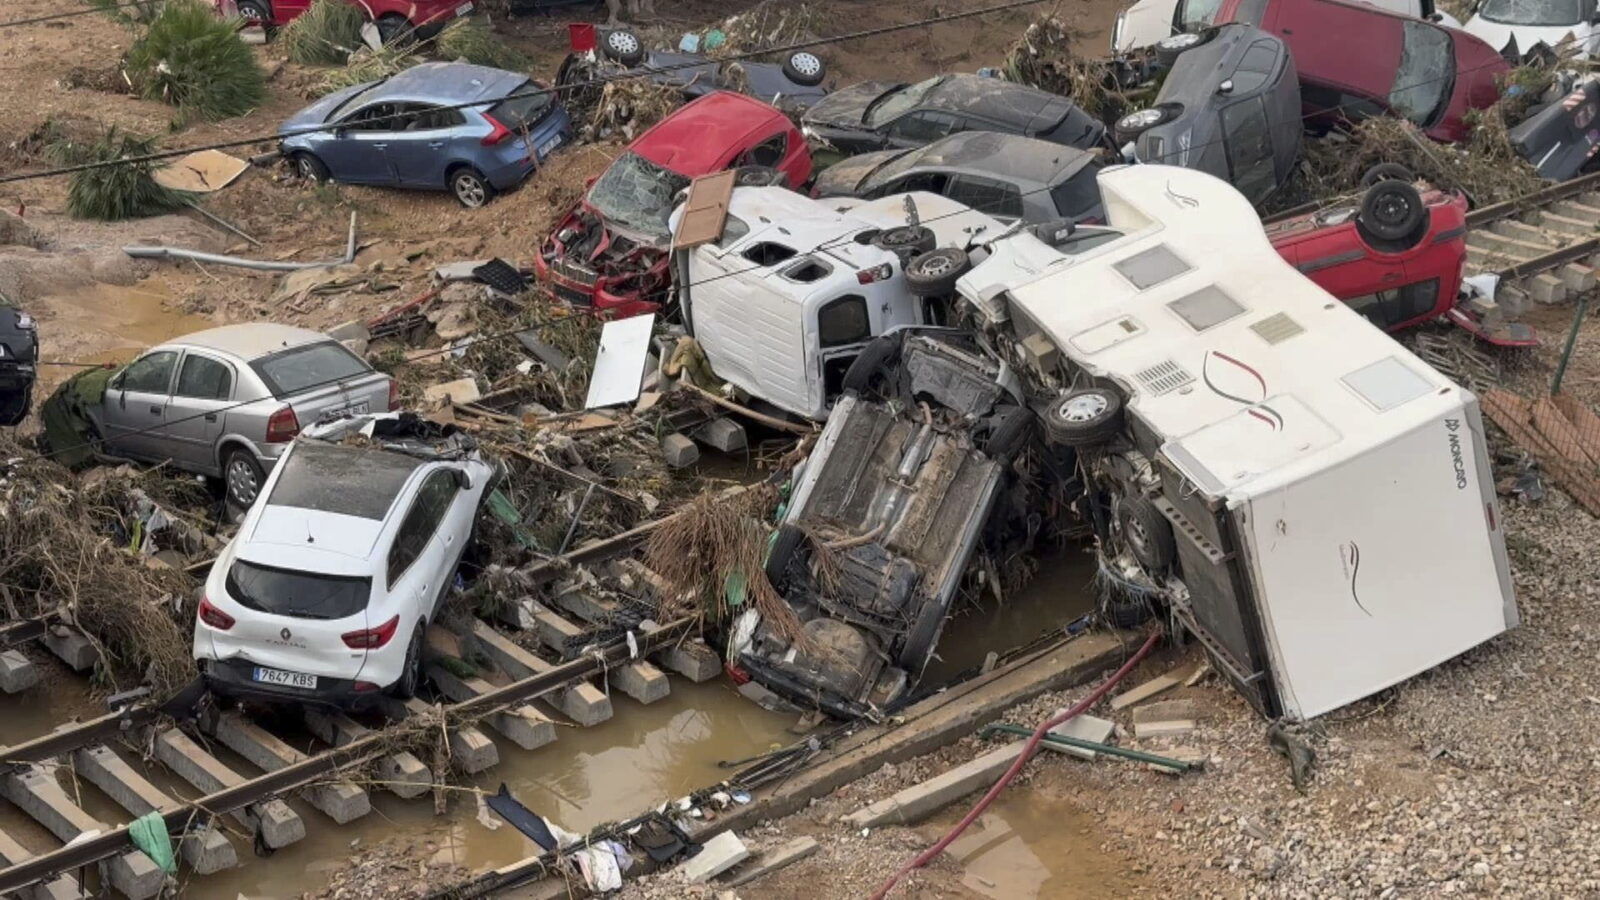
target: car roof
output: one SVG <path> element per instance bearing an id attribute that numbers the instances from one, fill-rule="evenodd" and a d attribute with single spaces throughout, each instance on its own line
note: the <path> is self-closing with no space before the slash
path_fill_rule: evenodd
<path id="1" fill-rule="evenodd" d="M 361 96 L 362 103 L 390 99 L 405 99 L 457 103 L 499 99 L 520 84 L 529 80 L 527 76 L 505 70 L 459 62 L 429 62 L 410 67 L 380 83 Z"/>
<path id="2" fill-rule="evenodd" d="M 333 513 L 371 520 L 383 520 L 411 477 L 427 460 L 369 445 L 337 443 L 308 438 L 297 442 L 286 460 L 279 464 L 284 467 L 265 503 L 270 506 L 282 506 Z"/>
<path id="3" fill-rule="evenodd" d="M 1411 22 L 1437 28 L 1429 23 L 1363 2 L 1346 3 L 1339 0 L 1271 0 L 1263 18 L 1267 31 L 1280 35 L 1289 46 L 1301 76 L 1357 88 L 1381 98 L 1387 97 L 1393 84 L 1401 57 L 1404 23 Z M 1349 49 L 1357 41 L 1362 52 L 1352 55 Z"/>
<path id="4" fill-rule="evenodd" d="M 974 114 L 1021 127 L 1028 127 L 1039 114 L 1058 101 L 1069 102 L 1059 96 L 1024 85 L 996 78 L 967 73 L 946 75 L 921 103 L 923 107 Z M 1052 118 L 1059 118 L 1059 111 Z"/>
<path id="5" fill-rule="evenodd" d="M 741 145 L 755 134 L 769 130 L 774 122 L 786 118 L 778 110 L 751 97 L 728 91 L 716 91 L 686 104 L 643 133 L 629 148 L 652 162 L 691 177 L 710 173 L 719 170 L 729 148 Z"/>
<path id="6" fill-rule="evenodd" d="M 1002 174 L 1016 181 L 1030 181 L 1038 185 L 1050 185 L 1062 177 L 1077 171 L 1094 158 L 1092 153 L 1069 146 L 1026 136 L 984 131 L 970 131 L 953 134 L 911 152 L 914 161 L 905 171 L 934 168 L 957 169 L 979 173 Z"/>
<path id="7" fill-rule="evenodd" d="M 201 331 L 166 342 L 163 347 L 190 347 L 230 354 L 246 361 L 251 361 L 286 349 L 333 340 L 326 335 L 307 329 L 273 323 L 260 322 L 230 325 Z"/>

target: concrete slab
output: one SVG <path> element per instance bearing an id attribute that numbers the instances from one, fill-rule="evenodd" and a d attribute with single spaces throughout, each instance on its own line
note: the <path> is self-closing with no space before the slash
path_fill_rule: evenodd
<path id="1" fill-rule="evenodd" d="M 1106 743 L 1114 732 L 1115 724 L 1109 720 L 1087 715 L 1080 715 L 1052 729 L 1047 733 L 1052 736 L 1072 738 L 1100 743 Z M 1085 748 L 1055 745 L 1044 743 L 1040 747 L 1086 759 L 1093 759 L 1098 756 L 1098 752 Z"/>
<path id="2" fill-rule="evenodd" d="M 92 668 L 98 659 L 98 654 L 90 640 L 80 632 L 67 626 L 58 624 L 52 626 L 40 640 L 43 645 L 75 671 L 83 672 Z"/>
<path id="3" fill-rule="evenodd" d="M 469 774 L 477 774 L 499 764 L 498 749 L 495 743 L 474 726 L 450 729 L 448 738 L 451 766 Z M 403 718 L 408 715 L 429 714 L 431 708 L 423 701 L 414 698 L 404 702 L 391 717 Z"/>
<path id="4" fill-rule="evenodd" d="M 1150 698 L 1174 687 L 1181 683 L 1181 676 L 1174 670 L 1143 682 L 1115 696 L 1110 703 L 1111 710 L 1118 710 Z"/>
<path id="5" fill-rule="evenodd" d="M 1595 288 L 1597 282 L 1595 270 L 1588 266 L 1576 263 L 1569 263 L 1557 270 L 1557 274 L 1563 281 L 1569 291 L 1579 293 Z"/>
<path id="6" fill-rule="evenodd" d="M 588 631 L 580 626 L 541 604 L 536 604 L 533 612 L 534 630 L 541 642 L 565 658 L 572 648 L 584 641 Z"/>
<path id="7" fill-rule="evenodd" d="M 494 665 L 513 679 L 522 680 L 551 670 L 554 666 L 519 646 L 481 620 L 474 620 L 467 641 L 469 647 L 492 661 Z M 582 683 L 548 695 L 547 699 L 559 710 L 579 725 L 592 726 L 610 719 L 614 713 L 610 698 L 592 684 Z"/>
<path id="8" fill-rule="evenodd" d="M 136 818 L 152 812 L 169 810 L 178 807 L 177 803 L 104 745 L 94 745 L 78 749 L 71 755 L 77 774 L 97 787 Z M 200 874 L 209 874 L 236 866 L 239 861 L 233 846 L 226 836 L 213 827 L 192 830 L 179 840 L 179 853 L 191 869 Z"/>
<path id="9" fill-rule="evenodd" d="M 1195 729 L 1198 713 L 1195 704 L 1188 700 L 1171 700 L 1151 703 L 1137 708 L 1133 712 L 1134 734 L 1140 738 L 1185 734 Z"/>
<path id="10" fill-rule="evenodd" d="M 732 831 L 724 831 L 704 843 L 700 852 L 682 864 L 681 869 L 687 880 L 693 884 L 703 883 L 749 858 L 751 852 Z"/>
<path id="11" fill-rule="evenodd" d="M 661 447 L 664 459 L 671 468 L 683 468 L 692 465 L 698 461 L 700 454 L 699 448 L 691 438 L 680 433 L 675 432 L 665 435 L 661 440 Z"/>
<path id="12" fill-rule="evenodd" d="M 1525 291 L 1537 302 L 1547 304 L 1553 304 L 1562 302 L 1567 298 L 1568 294 L 1565 282 L 1550 273 L 1540 273 L 1524 279 L 1520 286 Z"/>
<path id="13" fill-rule="evenodd" d="M 646 660 L 635 660 L 609 670 L 607 677 L 611 687 L 642 703 L 649 704 L 670 695 L 670 682 L 665 673 Z M 599 624 L 614 620 L 621 610 L 616 602 L 581 589 L 572 589 L 554 594 L 550 599 L 553 605 L 592 624 Z"/>
<path id="14" fill-rule="evenodd" d="M 730 888 L 736 888 L 757 880 L 814 854 L 819 848 L 818 842 L 812 837 L 805 836 L 796 838 L 777 847 L 754 856 L 733 875 L 719 883 Z"/>
<path id="15" fill-rule="evenodd" d="M 722 452 L 729 453 L 745 450 L 748 445 L 747 433 L 740 423 L 729 417 L 721 417 L 706 422 L 691 431 L 691 436 L 696 440 Z"/>
<path id="16" fill-rule="evenodd" d="M 432 772 L 415 755 L 407 751 L 383 756 L 377 762 L 378 777 L 385 789 L 403 799 L 412 799 L 429 791 L 433 785 Z M 309 731 L 321 740 L 333 746 L 341 746 L 371 733 L 369 729 L 343 714 L 327 710 L 307 708 L 302 713 Z"/>
<path id="17" fill-rule="evenodd" d="M 19 693 L 37 684 L 40 677 L 39 670 L 27 656 L 15 649 L 10 649 L 0 653 L 0 692 L 7 694 Z"/>
<path id="18" fill-rule="evenodd" d="M 69 842 L 85 832 L 105 832 L 111 827 L 99 821 L 74 804 L 51 772 L 37 765 L 31 765 L 6 774 L 2 788 L 8 799 L 64 842 Z M 160 894 L 166 875 L 142 852 L 134 851 L 109 860 L 106 865 L 106 875 L 114 889 L 133 900 L 147 900 Z"/>
<path id="19" fill-rule="evenodd" d="M 70 875 L 61 875 L 49 881 L 22 889 L 15 894 L 19 900 L 79 900 L 86 895 L 78 881 Z M 0 832 L 0 864 L 7 866 L 15 866 L 35 856 L 4 832 Z"/>
<path id="20" fill-rule="evenodd" d="M 655 659 L 668 669 L 677 672 L 697 683 L 712 680 L 723 672 L 722 658 L 702 640 L 698 638 L 691 638 L 654 655 Z"/>
<path id="21" fill-rule="evenodd" d="M 218 740 L 264 771 L 274 771 L 306 759 L 305 755 L 234 711 L 219 716 L 216 733 Z M 371 809 L 370 798 L 365 790 L 350 782 L 339 782 L 312 786 L 299 792 L 309 803 L 340 824 L 345 824 L 369 813 Z"/>
<path id="22" fill-rule="evenodd" d="M 556 740 L 554 722 L 527 704 L 490 715 L 484 720 L 494 729 L 523 749 L 535 749 Z M 478 678 L 462 679 L 436 663 L 427 665 L 428 677 L 439 691 L 457 703 L 494 690 L 493 686 Z"/>
<path id="23" fill-rule="evenodd" d="M 177 776 L 205 795 L 242 783 L 245 779 L 202 748 L 187 735 L 176 729 L 170 729 L 157 736 L 154 746 L 156 758 Z M 253 833 L 260 832 L 262 842 L 270 849 L 280 849 L 303 839 L 306 833 L 303 820 L 282 800 L 275 799 L 246 810 L 239 810 L 229 814 L 238 822 Z"/>
<path id="24" fill-rule="evenodd" d="M 975 791 L 990 786 L 1013 762 L 1026 742 L 1017 741 L 1001 747 L 925 781 L 907 788 L 843 817 L 844 821 L 854 828 L 870 828 L 893 824 L 912 824 Z"/>

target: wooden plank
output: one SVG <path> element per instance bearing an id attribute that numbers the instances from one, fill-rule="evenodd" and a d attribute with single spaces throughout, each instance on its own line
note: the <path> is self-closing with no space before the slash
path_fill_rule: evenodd
<path id="1" fill-rule="evenodd" d="M 673 251 L 687 249 L 719 239 L 722 234 L 736 177 L 734 170 L 725 170 L 695 178 L 690 186 L 683 213 L 674 237 Z"/>
<path id="2" fill-rule="evenodd" d="M 1533 424 L 1560 456 L 1584 467 L 1593 468 L 1596 462 L 1582 449 L 1582 443 L 1576 430 L 1550 399 L 1545 397 L 1533 404 Z"/>
<path id="3" fill-rule="evenodd" d="M 1550 398 L 1552 402 L 1572 424 L 1578 435 L 1580 443 L 1587 454 L 1593 459 L 1600 460 L 1600 416 L 1584 403 L 1567 394 L 1557 394 Z"/>

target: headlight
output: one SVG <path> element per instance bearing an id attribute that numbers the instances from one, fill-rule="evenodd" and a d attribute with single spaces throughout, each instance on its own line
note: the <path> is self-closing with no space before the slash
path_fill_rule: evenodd
<path id="1" fill-rule="evenodd" d="M 24 313 L 18 313 L 16 321 L 16 327 L 23 330 L 33 330 L 35 327 L 35 323 L 30 314 Z"/>

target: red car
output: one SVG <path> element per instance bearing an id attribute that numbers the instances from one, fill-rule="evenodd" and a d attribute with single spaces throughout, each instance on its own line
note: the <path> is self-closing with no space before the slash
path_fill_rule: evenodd
<path id="1" fill-rule="evenodd" d="M 1511 67 L 1492 47 L 1470 34 L 1354 0 L 1223 0 L 1215 22 L 1246 22 L 1282 38 L 1289 45 L 1301 83 L 1302 104 L 1312 126 L 1387 114 L 1407 119 L 1437 141 L 1459 141 L 1469 136 L 1465 113 L 1492 105 L 1501 94 L 1497 79 Z"/>
<path id="2" fill-rule="evenodd" d="M 566 215 L 542 246 L 534 261 L 538 279 L 548 282 L 558 299 L 624 317 L 656 311 L 664 301 L 669 281 L 669 214 L 693 178 L 730 168 L 751 166 L 778 172 L 792 189 L 808 183 L 813 164 L 805 139 L 788 118 L 773 107 L 743 94 L 720 91 L 695 99 L 640 135 L 591 186 L 579 205 Z"/>
<path id="3" fill-rule="evenodd" d="M 1466 197 L 1430 189 L 1425 194 L 1407 181 L 1382 181 L 1368 188 L 1360 201 L 1345 200 L 1313 212 L 1266 224 L 1266 232 L 1279 254 L 1314 282 L 1389 333 L 1443 317 L 1491 343 L 1503 346 L 1531 346 L 1538 342 L 1528 325 L 1487 322 L 1457 302 L 1466 256 Z"/>
<path id="4" fill-rule="evenodd" d="M 368 18 L 376 24 L 385 43 L 410 32 L 426 39 L 454 18 L 468 14 L 474 10 L 474 0 L 344 0 L 352 5 L 362 8 Z M 241 18 L 268 27 L 281 27 L 308 10 L 314 0 L 232 0 Z M 223 9 L 229 0 L 216 0 L 219 9 Z"/>

